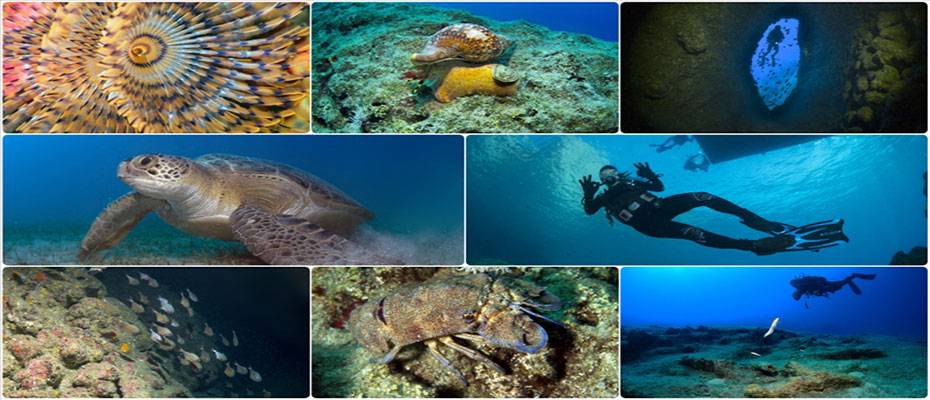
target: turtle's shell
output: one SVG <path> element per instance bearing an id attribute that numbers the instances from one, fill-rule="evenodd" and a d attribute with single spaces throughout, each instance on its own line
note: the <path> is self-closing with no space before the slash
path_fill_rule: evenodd
<path id="1" fill-rule="evenodd" d="M 210 154 L 199 157 L 195 160 L 209 171 L 220 176 L 227 175 L 235 179 L 229 180 L 240 186 L 257 186 L 255 187 L 238 187 L 241 192 L 253 192 L 262 191 L 264 187 L 279 185 L 297 185 L 302 188 L 304 193 L 312 199 L 312 203 L 320 207 L 348 213 L 363 220 L 367 220 L 373 217 L 372 213 L 345 193 L 318 177 L 287 165 L 259 159 L 225 154 Z M 274 197 L 261 196 L 267 201 L 276 201 Z M 273 189 L 268 193 L 275 193 Z"/>

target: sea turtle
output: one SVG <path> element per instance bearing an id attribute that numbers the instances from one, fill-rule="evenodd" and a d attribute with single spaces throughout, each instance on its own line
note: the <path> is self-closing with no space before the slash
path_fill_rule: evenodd
<path id="1" fill-rule="evenodd" d="M 82 241 L 79 260 L 90 261 L 102 251 L 116 245 L 148 213 L 154 211 L 167 223 L 183 231 L 194 235 L 242 242 L 252 254 L 271 264 L 362 264 L 385 263 L 382 259 L 347 239 L 361 223 L 373 218 L 373 214 L 340 190 L 317 177 L 289 166 L 268 161 L 233 155 L 211 154 L 192 159 L 169 155 L 145 154 L 120 162 L 116 176 L 135 190 L 110 203 L 96 219 Z"/>

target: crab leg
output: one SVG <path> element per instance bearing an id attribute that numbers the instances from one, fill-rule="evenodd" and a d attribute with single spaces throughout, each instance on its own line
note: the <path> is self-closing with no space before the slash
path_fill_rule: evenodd
<path id="1" fill-rule="evenodd" d="M 402 347 L 400 344 L 394 347 L 386 354 L 383 357 L 379 358 L 374 357 L 370 359 L 370 362 L 376 364 L 386 364 L 392 361 Z"/>
<path id="2" fill-rule="evenodd" d="M 428 352 L 434 356 L 440 363 L 444 367 L 449 371 L 454 374 L 457 378 L 464 386 L 468 386 L 468 383 L 461 371 L 460 371 L 453 366 L 449 360 L 442 356 L 439 352 L 437 348 L 439 343 L 434 340 L 430 340 L 425 342 Z"/>
<path id="3" fill-rule="evenodd" d="M 459 338 L 471 341 L 477 343 L 481 343 L 485 341 L 480 335 L 473 334 L 469 333 L 461 333 L 453 335 Z"/>
<path id="4" fill-rule="evenodd" d="M 511 307 L 513 310 L 525 313 L 532 316 L 543 320 L 559 326 L 565 328 L 567 327 L 562 323 L 558 321 L 549 318 L 531 310 L 529 308 L 525 307 L 520 304 L 512 304 Z"/>
<path id="5" fill-rule="evenodd" d="M 450 348 L 459 352 L 476 361 L 480 362 L 488 367 L 493 369 L 502 374 L 506 374 L 505 370 L 496 363 L 479 352 L 468 348 L 457 343 L 450 337 L 443 337 L 438 340 Z"/>

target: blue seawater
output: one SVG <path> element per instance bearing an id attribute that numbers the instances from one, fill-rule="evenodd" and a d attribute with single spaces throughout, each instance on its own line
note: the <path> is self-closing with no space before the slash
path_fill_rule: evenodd
<path id="1" fill-rule="evenodd" d="M 115 176 L 118 163 L 139 154 L 158 153 L 195 157 L 210 153 L 226 153 L 265 159 L 293 166 L 322 178 L 340 189 L 375 213 L 375 218 L 366 225 L 381 234 L 418 240 L 427 237 L 449 244 L 435 251 L 435 261 L 457 265 L 462 261 L 463 213 L 463 139 L 455 136 L 380 137 L 316 136 L 5 136 L 3 152 L 3 200 L 5 248 L 26 236 L 42 240 L 42 232 L 74 231 L 71 243 L 62 243 L 76 250 L 83 233 L 106 204 L 132 190 Z M 150 216 L 129 235 L 156 225 L 167 226 L 155 216 Z"/>
<path id="2" fill-rule="evenodd" d="M 522 20 L 547 27 L 551 30 L 573 32 L 586 34 L 603 40 L 617 42 L 618 38 L 619 11 L 616 3 L 514 3 L 498 2 L 470 3 L 425 3 L 435 6 L 463 10 L 476 15 L 500 21 Z"/>
<path id="3" fill-rule="evenodd" d="M 878 334 L 927 340 L 927 271 L 924 267 L 864 268 L 832 267 L 811 268 L 679 267 L 632 267 L 621 271 L 621 324 L 625 329 L 644 325 L 673 326 L 732 326 L 768 328 L 775 317 L 779 318 L 778 329 L 800 332 L 846 335 Z M 876 274 L 875 280 L 853 280 L 863 293 L 857 296 L 846 286 L 828 297 L 802 298 L 796 302 L 791 296 L 795 289 L 788 283 L 800 275 L 821 276 L 833 281 L 841 280 L 853 273 Z"/>
<path id="4" fill-rule="evenodd" d="M 801 47 L 798 42 L 799 20 L 792 18 L 783 18 L 771 24 L 763 34 L 758 43 L 751 61 L 750 70 L 758 92 L 766 106 L 770 110 L 783 104 L 794 90 L 797 85 L 801 54 Z"/>
<path id="5" fill-rule="evenodd" d="M 586 265 L 853 264 L 888 264 L 894 253 L 927 245 L 926 199 L 923 176 L 927 168 L 927 139 L 922 136 L 833 136 L 711 165 L 708 173 L 683 170 L 684 160 L 702 150 L 695 141 L 659 154 L 649 145 L 664 142 L 665 136 L 586 136 L 472 136 L 468 138 L 467 193 L 467 259 L 470 264 Z M 610 164 L 634 173 L 633 162 L 649 162 L 665 183 L 666 191 L 657 193 L 660 197 L 680 193 L 706 191 L 729 200 L 774 221 L 797 225 L 843 217 L 850 242 L 818 252 L 797 252 L 760 256 L 747 251 L 712 249 L 684 240 L 648 237 L 619 222 L 609 225 L 603 212 L 587 217 L 581 205 L 582 192 L 578 180 L 585 175 L 597 176 L 600 166 Z M 746 228 L 735 217 L 700 208 L 675 219 L 717 233 L 738 238 L 756 239 L 766 235 Z"/>

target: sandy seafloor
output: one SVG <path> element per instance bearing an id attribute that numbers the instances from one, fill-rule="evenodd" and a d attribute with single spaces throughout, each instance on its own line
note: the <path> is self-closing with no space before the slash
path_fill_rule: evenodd
<path id="1" fill-rule="evenodd" d="M 890 336 L 858 335 L 850 336 L 777 331 L 763 342 L 764 328 L 704 327 L 624 327 L 622 342 L 622 393 L 625 397 L 925 397 L 927 393 L 927 341 Z"/>
<path id="2" fill-rule="evenodd" d="M 249 253 L 247 248 L 241 243 L 193 236 L 180 231 L 158 220 L 152 215 L 147 220 L 140 224 L 118 245 L 105 251 L 95 264 L 121 265 L 263 265 L 263 261 Z M 71 225 L 31 225 L 15 229 L 16 234 L 5 237 L 3 253 L 4 263 L 12 265 L 56 265 L 79 264 L 77 257 L 81 241 L 89 226 Z M 461 256 L 461 236 L 436 234 L 420 232 L 411 234 L 375 232 L 364 228 L 355 239 L 372 249 L 393 255 L 402 260 L 413 260 L 421 264 L 458 264 Z"/>

